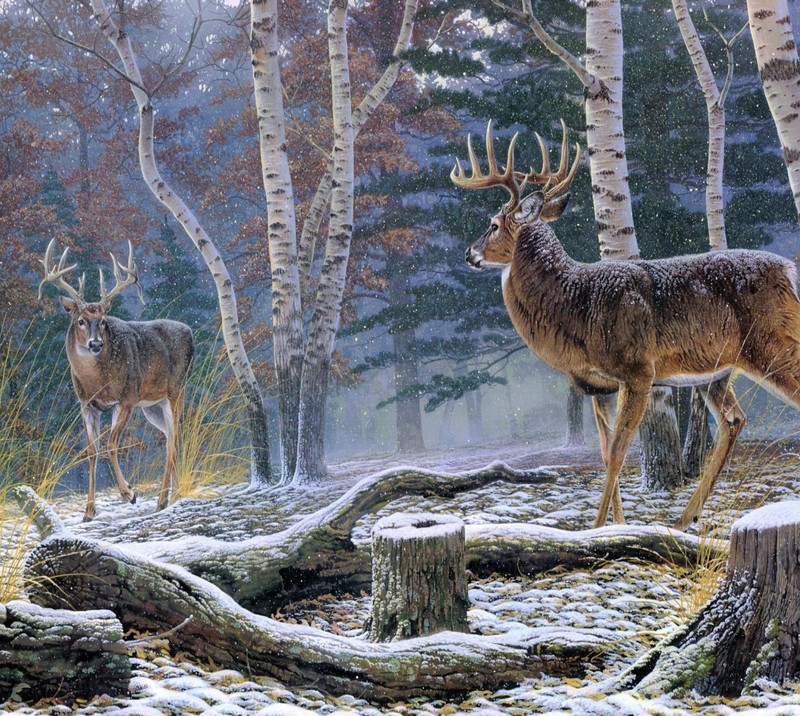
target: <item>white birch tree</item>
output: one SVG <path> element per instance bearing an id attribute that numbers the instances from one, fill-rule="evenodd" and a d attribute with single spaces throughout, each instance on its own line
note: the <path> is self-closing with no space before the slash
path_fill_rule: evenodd
<path id="1" fill-rule="evenodd" d="M 749 25 L 761 80 L 769 108 L 776 126 L 798 217 L 800 217 L 800 64 L 788 7 L 787 0 L 747 0 Z"/>

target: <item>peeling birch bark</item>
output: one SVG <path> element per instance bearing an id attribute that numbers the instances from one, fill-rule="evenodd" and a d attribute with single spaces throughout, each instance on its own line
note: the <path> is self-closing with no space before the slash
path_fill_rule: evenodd
<path id="1" fill-rule="evenodd" d="M 227 353 L 234 375 L 245 396 L 252 442 L 251 465 L 251 480 L 255 486 L 272 481 L 270 462 L 267 419 L 262 396 L 243 343 L 239 323 L 235 290 L 230 275 L 220 254 L 210 237 L 189 207 L 160 174 L 155 156 L 154 139 L 154 111 L 149 94 L 145 91 L 141 73 L 128 36 L 117 27 L 103 0 L 91 0 L 94 16 L 103 33 L 115 49 L 121 61 L 139 111 L 140 118 L 138 148 L 141 172 L 146 183 L 159 201 L 172 213 L 200 253 L 214 280 L 220 310 L 222 331 Z"/>
<path id="2" fill-rule="evenodd" d="M 259 147 L 267 209 L 269 250 L 272 281 L 273 353 L 278 386 L 281 454 L 281 480 L 288 481 L 294 473 L 297 450 L 298 412 L 303 355 L 303 340 L 294 197 L 287 155 L 284 111 L 279 60 L 278 17 L 277 0 L 251 2 L 251 32 L 250 39 L 255 102 L 258 119 Z"/>
<path id="3" fill-rule="evenodd" d="M 800 217 L 800 63 L 786 0 L 748 0 L 747 4 L 750 29 L 763 88 L 777 131 L 797 212 Z"/>
<path id="4" fill-rule="evenodd" d="M 302 228 L 299 249 L 299 267 L 301 296 L 305 297 L 308 293 L 308 288 L 315 249 L 323 217 L 330 201 L 332 187 L 333 157 L 331 156 L 319 185 L 313 198 Z M 353 113 L 352 120 L 354 137 L 356 136 L 391 90 L 405 63 L 402 59 L 395 59 L 386 69 L 381 77 L 365 96 Z M 406 0 L 399 34 L 392 56 L 398 58 L 410 48 L 415 15 L 417 10 L 418 0 Z"/>
<path id="5" fill-rule="evenodd" d="M 327 245 L 305 350 L 299 401 L 297 456 L 294 484 L 318 480 L 326 475 L 324 447 L 324 420 L 331 358 L 340 319 L 353 227 L 354 177 L 354 140 L 347 38 L 346 32 L 347 0 L 331 0 L 328 11 L 328 43 L 331 72 L 333 129 L 334 135 L 331 205 Z"/>

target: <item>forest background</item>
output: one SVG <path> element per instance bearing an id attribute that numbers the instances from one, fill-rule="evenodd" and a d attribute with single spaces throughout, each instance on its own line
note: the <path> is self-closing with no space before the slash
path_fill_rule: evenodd
<path id="1" fill-rule="evenodd" d="M 500 138 L 521 130 L 519 165 L 538 163 L 535 130 L 556 145 L 563 116 L 573 139 L 585 144 L 581 83 L 523 27 L 508 22 L 493 4 L 420 3 L 410 48 L 399 55 L 403 70 L 355 140 L 355 211 L 342 315 L 324 415 L 326 459 L 334 461 L 362 452 L 415 451 L 496 440 L 555 445 L 565 439 L 567 381 L 534 361 L 512 329 L 501 300 L 499 276 L 472 273 L 463 261 L 464 248 L 483 231 L 495 203 L 484 195 L 458 192 L 448 179 L 454 156 L 463 156 L 466 133 L 480 134 L 490 117 Z M 62 341 L 67 322 L 52 300 L 36 302 L 39 261 L 52 237 L 86 270 L 88 297 L 97 293 L 97 268 L 132 241 L 148 305 L 141 309 L 130 301 L 115 311 L 123 317 L 173 317 L 193 326 L 202 355 L 221 356 L 221 372 L 201 387 L 211 395 L 234 382 L 221 355 L 217 302 L 211 277 L 178 222 L 153 197 L 139 172 L 137 103 L 90 15 L 73 4 L 11 1 L 0 12 L 0 315 L 2 352 L 19 357 L 2 380 L 3 401 L 25 406 L 17 423 L 18 440 L 46 442 L 75 412 Z M 273 463 L 280 453 L 278 383 L 274 362 L 270 257 L 252 73 L 249 6 L 164 0 L 125 6 L 125 23 L 156 109 L 155 147 L 161 173 L 190 205 L 226 262 L 238 299 L 241 333 L 267 408 Z M 708 249 L 704 196 L 708 134 L 705 103 L 669 3 L 650 0 L 623 8 L 626 144 L 640 255 L 650 259 Z M 750 40 L 737 42 L 728 104 L 724 178 L 728 245 L 732 248 L 768 248 L 793 257 L 797 216 Z M 306 219 L 329 156 L 333 130 L 325 11 L 317 2 L 280 2 L 280 53 L 288 155 L 298 216 Z M 374 0 L 353 5 L 347 25 L 353 103 L 357 104 L 392 62 L 404 7 L 394 0 Z M 599 254 L 588 171 L 578 172 L 569 209 L 556 225 L 557 235 L 574 258 L 594 262 Z M 693 13 L 716 77 L 724 78 L 729 60 L 717 28 L 730 38 L 746 23 L 745 9 L 717 2 Z M 556 39 L 578 56 L 584 49 L 583 9 L 566 0 L 543 0 L 531 6 Z M 314 264 L 321 265 L 326 245 L 317 243 Z M 678 400 L 684 426 L 688 395 Z M 239 443 L 249 440 L 243 417 Z M 580 418 L 570 437 L 580 442 Z"/>

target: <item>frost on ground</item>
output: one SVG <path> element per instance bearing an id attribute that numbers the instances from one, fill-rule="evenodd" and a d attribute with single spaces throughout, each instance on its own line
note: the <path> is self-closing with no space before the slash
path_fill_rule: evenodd
<path id="1" fill-rule="evenodd" d="M 127 698 L 98 697 L 70 708 L 59 704 L 5 704 L 2 713 L 29 714 L 257 714 L 275 716 L 358 714 L 364 716 L 468 713 L 474 716 L 548 714 L 751 714 L 800 715 L 800 681 L 779 686 L 762 682 L 747 696 L 732 701 L 686 694 L 647 700 L 630 693 L 607 694 L 609 682 L 714 592 L 713 564 L 692 570 L 615 560 L 588 570 L 555 570 L 539 575 L 494 576 L 470 582 L 469 626 L 474 633 L 501 634 L 519 627 L 599 627 L 612 633 L 610 657 L 603 671 L 590 669 L 584 679 L 533 678 L 496 693 L 474 692 L 452 702 L 415 700 L 376 706 L 357 694 L 333 698 L 313 688 L 290 691 L 278 682 L 246 671 L 216 670 L 213 664 L 190 664 L 182 654 L 170 655 L 164 650 L 137 651 L 133 659 L 134 678 Z M 154 515 L 154 496 L 135 505 L 125 505 L 111 489 L 99 496 L 97 520 L 85 525 L 80 522 L 84 496 L 59 497 L 54 506 L 73 532 L 113 542 L 171 540 L 195 534 L 233 541 L 281 530 L 305 515 L 333 501 L 361 478 L 397 464 L 395 457 L 382 460 L 364 460 L 335 467 L 331 482 L 323 486 L 278 488 L 253 492 L 241 487 L 225 488 L 214 500 L 188 500 Z M 531 455 L 527 449 L 502 447 L 453 453 L 428 453 L 414 464 L 448 472 L 480 467 L 502 456 L 514 467 L 574 465 L 556 484 L 525 487 L 500 483 L 450 499 L 403 498 L 358 523 L 354 536 L 366 540 L 376 519 L 397 512 L 430 511 L 458 516 L 469 524 L 527 522 L 574 530 L 591 527 L 604 480 L 595 450 L 560 451 Z M 726 537 L 732 523 L 743 511 L 763 504 L 800 498 L 796 444 L 742 444 L 722 478 L 698 527 L 702 534 Z M 303 624 L 358 639 L 370 609 L 369 595 L 332 595 L 285 606 L 274 616 L 290 623 Z M 672 524 L 688 501 L 694 482 L 677 494 L 641 494 L 637 469 L 631 465 L 622 476 L 622 494 L 626 517 L 631 524 Z"/>

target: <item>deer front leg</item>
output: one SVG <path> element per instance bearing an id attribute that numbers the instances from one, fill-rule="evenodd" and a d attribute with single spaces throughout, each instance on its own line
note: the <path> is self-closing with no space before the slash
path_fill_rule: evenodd
<path id="1" fill-rule="evenodd" d="M 97 457 L 97 442 L 99 438 L 100 430 L 100 411 L 89 404 L 81 404 L 81 412 L 85 430 L 87 437 L 87 448 L 89 467 L 88 490 L 87 503 L 83 520 L 85 522 L 92 520 L 95 515 L 96 467 Z"/>
<path id="2" fill-rule="evenodd" d="M 618 407 L 616 423 L 608 451 L 606 479 L 597 517 L 593 527 L 601 527 L 605 525 L 609 508 L 613 502 L 620 501 L 614 508 L 614 522 L 625 523 L 619 493 L 618 476 L 636 431 L 643 417 L 650 395 L 651 381 L 640 383 L 621 385 L 618 398 Z"/>
<path id="3" fill-rule="evenodd" d="M 608 461 L 609 449 L 613 434 L 612 405 L 616 398 L 614 395 L 592 396 L 592 403 L 595 420 L 598 430 L 601 455 L 604 467 L 608 471 Z M 624 517 L 622 509 L 621 495 L 618 481 L 617 480 L 612 498 L 612 511 L 614 522 L 624 523 Z"/>
<path id="4" fill-rule="evenodd" d="M 717 424 L 717 432 L 714 442 L 714 446 L 703 467 L 700 482 L 683 513 L 675 525 L 676 529 L 684 530 L 687 526 L 698 519 L 704 504 L 714 487 L 720 473 L 734 445 L 735 441 L 745 424 L 746 418 L 738 403 L 730 383 L 729 376 L 701 389 L 703 397 Z"/>
<path id="5" fill-rule="evenodd" d="M 130 418 L 132 411 L 132 406 L 122 404 L 118 404 L 114 409 L 112 420 L 112 425 L 108 444 L 110 456 L 118 487 L 122 496 L 132 504 L 136 503 L 136 496 L 129 484 L 125 479 L 120 468 L 117 455 L 120 437 L 123 430 Z"/>

